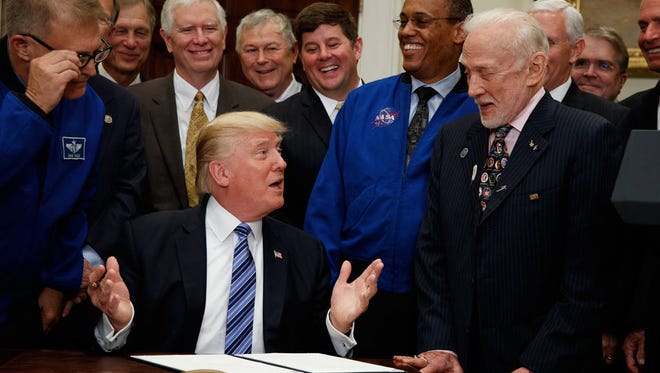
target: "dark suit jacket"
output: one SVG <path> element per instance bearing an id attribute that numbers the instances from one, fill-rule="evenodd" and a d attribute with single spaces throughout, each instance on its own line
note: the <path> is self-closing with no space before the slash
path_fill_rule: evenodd
<path id="1" fill-rule="evenodd" d="M 302 229 L 308 201 L 318 173 L 326 153 L 332 128 L 332 123 L 326 112 L 321 100 L 310 85 L 305 84 L 299 93 L 282 102 L 274 104 L 266 109 L 265 113 L 285 123 L 289 131 L 285 134 L 281 145 L 283 158 L 288 163 L 285 172 L 284 206 L 271 215 L 277 218 Z"/>
<path id="2" fill-rule="evenodd" d="M 129 337 L 130 348 L 136 351 L 194 352 L 204 314 L 206 287 L 206 259 L 205 214 L 208 199 L 194 208 L 178 211 L 163 211 L 140 217 L 127 225 L 126 250 L 119 258 L 121 273 L 130 291 L 135 310 L 134 327 Z M 263 220 L 263 284 L 263 315 L 265 352 L 334 352 L 325 324 L 325 317 L 330 304 L 329 273 L 324 249 L 319 240 L 304 232 L 266 216 Z M 274 257 L 273 250 L 281 252 L 281 258 Z"/>
<path id="3" fill-rule="evenodd" d="M 591 112 L 599 115 L 608 120 L 618 128 L 623 138 L 626 139 L 630 129 L 630 110 L 626 107 L 620 104 L 610 101 L 596 95 L 581 90 L 573 80 L 568 91 L 561 103 L 574 108 Z"/>
<path id="4" fill-rule="evenodd" d="M 141 212 L 143 201 L 147 168 L 140 128 L 140 114 L 138 102 L 130 92 L 100 75 L 97 75 L 89 79 L 88 83 L 104 102 L 106 111 L 101 147 L 96 161 L 98 178 L 96 194 L 88 213 L 89 229 L 87 241 L 104 259 L 111 255 L 111 249 L 118 244 L 123 223 Z"/>
<path id="5" fill-rule="evenodd" d="M 139 100 L 141 112 L 141 124 L 144 141 L 147 165 L 148 193 L 148 209 L 153 210 L 169 210 L 186 208 L 188 204 L 185 182 L 176 108 L 173 81 L 173 72 L 166 76 L 129 87 Z M 234 111 L 261 110 L 273 102 L 268 97 L 253 89 L 220 77 L 220 93 L 217 106 L 216 115 Z"/>
<path id="6" fill-rule="evenodd" d="M 660 269 L 660 252 L 657 241 L 660 234 L 660 227 L 656 226 L 626 225 L 626 243 L 635 242 L 635 245 L 628 244 L 625 248 L 634 252 L 633 262 L 627 275 L 633 274 L 636 280 L 632 293 L 629 311 L 626 321 L 627 330 L 646 329 L 646 371 L 651 372 L 660 371 L 660 325 L 660 301 L 657 295 L 660 291 L 660 277 L 657 273 Z M 632 129 L 657 130 L 657 120 L 658 102 L 660 95 L 660 82 L 653 88 L 639 92 L 622 101 L 622 104 L 632 109 Z"/>
<path id="7" fill-rule="evenodd" d="M 631 109 L 632 111 L 632 129 L 646 129 L 657 130 L 657 120 L 658 102 L 660 95 L 660 80 L 654 88 L 636 93 L 622 101 L 621 104 Z"/>
<path id="8" fill-rule="evenodd" d="M 533 111 L 523 129 L 485 211 L 481 213 L 478 198 L 479 179 L 487 153 L 489 132 L 482 124 L 478 115 L 469 115 L 443 127 L 435 143 L 428 190 L 428 207 L 420 231 L 415 262 L 415 279 L 417 286 L 420 317 L 418 326 L 419 350 L 448 349 L 457 352 L 462 365 L 473 371 L 477 359 L 487 372 L 510 372 L 523 365 L 536 373 L 582 371 L 586 360 L 600 362 L 600 316 L 604 306 L 598 259 L 607 255 L 607 248 L 598 246 L 595 235 L 603 231 L 610 208 L 609 199 L 616 175 L 621 149 L 616 129 L 601 117 L 559 104 L 546 94 Z M 471 351 L 478 351 L 478 357 L 470 356 Z M 470 342 L 479 347 L 471 349 Z"/>

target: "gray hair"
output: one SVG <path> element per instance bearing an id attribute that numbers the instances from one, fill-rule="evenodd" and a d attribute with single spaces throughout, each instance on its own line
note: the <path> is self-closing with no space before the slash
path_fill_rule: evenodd
<path id="1" fill-rule="evenodd" d="M 60 0 L 56 1 L 48 0 L 7 0 L 6 7 L 6 19 L 7 33 L 9 36 L 23 33 L 30 33 L 40 37 L 44 37 L 52 32 L 51 27 L 53 21 L 57 20 L 65 22 L 73 28 L 91 26 L 95 24 L 98 27 L 99 22 L 106 22 L 106 15 L 98 0 Z"/>
<path id="2" fill-rule="evenodd" d="M 260 9 L 249 14 L 242 18 L 236 30 L 236 52 L 241 53 L 240 47 L 241 49 L 242 34 L 244 30 L 248 30 L 264 24 L 270 21 L 274 22 L 279 28 L 279 32 L 286 42 L 289 49 L 292 49 L 296 41 L 290 20 L 287 16 L 281 13 L 277 13 L 270 9 Z"/>
<path id="3" fill-rule="evenodd" d="M 226 16 L 225 11 L 217 1 L 213 0 L 166 0 L 162 7 L 161 16 L 161 26 L 166 35 L 171 35 L 174 21 L 173 18 L 173 11 L 176 7 L 181 6 L 187 7 L 194 4 L 207 2 L 215 6 L 217 19 L 223 32 L 226 26 Z"/>
<path id="4" fill-rule="evenodd" d="M 583 36 L 584 30 L 584 23 L 583 18 L 579 11 L 569 3 L 563 0 L 537 0 L 532 3 L 528 9 L 528 13 L 543 12 L 552 12 L 550 13 L 562 12 L 564 16 L 567 36 L 571 45 L 575 45 L 576 41 Z"/>
<path id="5" fill-rule="evenodd" d="M 242 112 L 238 111 L 222 114 L 211 121 L 201 129 L 196 145 L 197 163 L 196 190 L 201 194 L 211 193 L 212 180 L 208 167 L 209 163 L 214 160 L 225 160 L 231 156 L 236 148 L 236 144 L 240 136 L 265 131 L 274 132 L 279 136 L 286 132 L 286 126 L 281 122 L 262 113 L 249 111 Z"/>
<path id="6" fill-rule="evenodd" d="M 498 8 L 473 15 L 468 17 L 464 25 L 465 32 L 469 34 L 471 32 L 482 26 L 499 26 L 503 29 L 510 30 L 506 37 L 509 41 L 509 50 L 521 64 L 536 53 L 541 52 L 548 56 L 549 45 L 546 34 L 538 22 L 531 16 L 524 12 L 512 9 L 506 9 Z"/>

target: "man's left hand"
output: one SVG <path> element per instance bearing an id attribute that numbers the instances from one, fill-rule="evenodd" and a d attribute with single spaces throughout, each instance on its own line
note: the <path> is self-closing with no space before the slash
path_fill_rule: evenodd
<path id="1" fill-rule="evenodd" d="M 359 277 L 349 284 L 347 281 L 351 272 L 351 264 L 346 260 L 342 265 L 338 279 L 333 289 L 331 300 L 330 316 L 330 321 L 337 330 L 343 333 L 349 333 L 353 323 L 360 315 L 367 310 L 370 299 L 377 293 L 377 282 L 384 265 L 380 259 L 376 259 L 369 265 Z"/>
<path id="2" fill-rule="evenodd" d="M 38 297 L 38 303 L 40 308 L 42 321 L 42 327 L 45 334 L 48 334 L 54 325 L 59 321 L 62 310 L 64 298 L 63 292 L 47 287 L 45 287 L 40 293 Z"/>

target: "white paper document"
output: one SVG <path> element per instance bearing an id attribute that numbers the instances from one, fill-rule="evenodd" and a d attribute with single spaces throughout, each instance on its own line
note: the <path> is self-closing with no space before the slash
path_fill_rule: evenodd
<path id="1" fill-rule="evenodd" d="M 227 373 L 294 373 L 298 372 L 321 373 L 369 373 L 392 372 L 404 372 L 400 370 L 354 360 L 316 353 L 304 354 L 272 353 L 268 354 L 259 354 L 239 355 L 235 356 L 219 354 L 175 355 L 134 355 L 130 357 L 157 365 L 182 371 L 201 369 L 208 369 L 217 370 Z"/>
<path id="2" fill-rule="evenodd" d="M 185 371 L 201 369 L 218 370 L 227 373 L 287 373 L 296 372 L 295 370 L 276 367 L 274 366 L 248 360 L 230 355 L 216 354 L 199 354 L 195 355 L 134 355 L 130 357 L 168 368 Z"/>
<path id="3" fill-rule="evenodd" d="M 274 365 L 293 369 L 298 372 L 321 373 L 348 373 L 391 372 L 405 372 L 401 370 L 339 357 L 317 353 L 309 353 L 305 354 L 295 353 L 270 353 L 266 354 L 261 354 L 239 355 L 247 359 L 255 360 Z"/>

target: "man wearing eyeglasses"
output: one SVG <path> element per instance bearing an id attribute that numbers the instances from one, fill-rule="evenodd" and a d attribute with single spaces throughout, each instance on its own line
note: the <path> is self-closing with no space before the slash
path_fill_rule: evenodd
<path id="1" fill-rule="evenodd" d="M 405 352 L 415 353 L 416 307 L 413 295 L 412 265 L 418 230 L 426 205 L 426 187 L 433 143 L 437 133 L 445 123 L 478 110 L 473 100 L 468 97 L 466 81 L 458 62 L 464 38 L 462 30 L 463 20 L 473 11 L 470 0 L 406 0 L 399 17 L 395 20 L 405 73 L 370 83 L 351 92 L 336 118 L 327 152 L 312 191 L 305 219 L 305 229 L 321 239 L 329 255 L 333 278 L 337 278 L 341 262 L 347 258 L 358 272 L 376 258 L 381 258 L 385 265 L 379 281 L 379 292 L 358 322 L 355 333 L 360 342 L 353 356 L 386 357 Z"/>
<path id="2" fill-rule="evenodd" d="M 624 41 L 613 27 L 601 26 L 586 31 L 584 36 L 585 47 L 573 66 L 571 76 L 581 90 L 597 95 L 611 101 L 615 101 L 627 79 L 627 71 L 629 56 Z"/>
<path id="3" fill-rule="evenodd" d="M 81 251 L 87 232 L 85 209 L 94 193 L 93 167 L 101 138 L 104 114 L 103 104 L 94 91 L 87 89 L 87 80 L 96 73 L 94 65 L 107 57 L 110 47 L 100 39 L 99 22 L 105 16 L 96 0 L 9 0 L 6 4 L 8 34 L 0 40 L 0 208 L 0 345 L 11 347 L 33 347 L 38 345 L 61 315 L 63 301 L 87 286 L 89 264 L 82 258 Z"/>
<path id="4" fill-rule="evenodd" d="M 532 3 L 528 9 L 528 13 L 540 23 L 546 34 L 550 44 L 547 79 L 544 86 L 550 93 L 554 99 L 568 106 L 595 113 L 607 119 L 620 129 L 621 135 L 625 137 L 629 127 L 628 118 L 630 110 L 620 105 L 579 89 L 576 83 L 571 78 L 572 67 L 584 49 L 585 43 L 583 36 L 583 19 L 581 14 L 569 3 L 563 0 L 539 0 Z"/>

